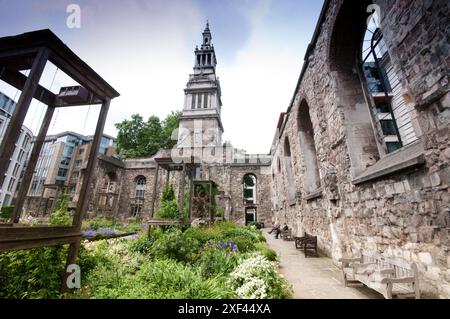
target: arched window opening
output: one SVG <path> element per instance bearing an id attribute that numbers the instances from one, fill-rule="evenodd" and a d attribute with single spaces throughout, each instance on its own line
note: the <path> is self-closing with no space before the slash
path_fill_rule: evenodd
<path id="1" fill-rule="evenodd" d="M 298 108 L 297 121 L 301 151 L 306 169 L 303 180 L 305 187 L 307 193 L 311 193 L 320 188 L 320 176 L 315 143 L 313 126 L 310 115 L 309 107 L 306 101 L 304 99 Z"/>
<path id="2" fill-rule="evenodd" d="M 248 174 L 243 177 L 244 192 L 243 190 L 244 196 L 244 204 L 256 204 L 256 198 L 257 192 L 256 194 L 257 181 L 256 176 L 252 174 Z"/>
<path id="3" fill-rule="evenodd" d="M 143 199 L 145 194 L 146 184 L 146 178 L 144 177 L 140 177 L 136 180 L 135 197 L 138 198 Z"/>
<path id="4" fill-rule="evenodd" d="M 132 204 L 131 211 L 133 217 L 137 217 L 141 214 L 145 198 L 146 183 L 147 181 L 145 177 L 141 176 L 140 176 L 136 178 L 135 186 L 134 199 L 134 200 Z"/>
<path id="5" fill-rule="evenodd" d="M 417 140 L 417 136 L 412 125 L 411 114 L 413 110 L 406 102 L 403 96 L 403 89 L 392 63 L 379 21 L 380 19 L 377 12 L 373 11 L 368 20 L 362 44 L 361 69 L 364 76 L 367 88 L 366 92 L 369 96 L 369 100 L 372 104 L 371 109 L 375 119 L 377 134 L 379 136 L 387 153 L 390 153 Z"/>

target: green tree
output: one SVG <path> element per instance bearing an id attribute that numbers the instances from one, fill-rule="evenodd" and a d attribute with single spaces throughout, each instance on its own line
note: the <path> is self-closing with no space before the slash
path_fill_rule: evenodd
<path id="1" fill-rule="evenodd" d="M 162 121 L 156 116 L 152 116 L 145 122 L 143 118 L 138 114 L 132 115 L 131 119 L 122 121 L 122 122 L 115 125 L 118 130 L 117 143 L 118 147 L 118 151 L 124 158 L 140 158 L 154 155 L 160 148 L 171 148 L 176 144 L 176 140 L 172 140 L 172 132 L 178 128 L 181 112 L 172 112 Z"/>

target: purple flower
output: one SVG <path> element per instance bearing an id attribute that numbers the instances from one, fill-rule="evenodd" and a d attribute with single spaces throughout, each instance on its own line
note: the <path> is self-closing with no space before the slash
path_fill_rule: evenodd
<path id="1" fill-rule="evenodd" d="M 131 235 L 131 238 L 136 239 L 139 237 L 139 234 L 135 233 L 136 234 Z"/>
<path id="2" fill-rule="evenodd" d="M 91 229 L 87 229 L 89 230 L 83 231 L 83 236 L 86 237 L 91 238 L 92 236 L 92 238 L 96 236 L 97 232 Z"/>
<path id="3" fill-rule="evenodd" d="M 98 234 L 100 234 L 104 236 L 115 236 L 116 234 L 117 233 L 113 230 L 105 229 L 99 229 L 98 232 Z"/>

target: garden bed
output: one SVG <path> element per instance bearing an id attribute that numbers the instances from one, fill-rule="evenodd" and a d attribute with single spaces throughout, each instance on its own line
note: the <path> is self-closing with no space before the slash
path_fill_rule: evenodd
<path id="1" fill-rule="evenodd" d="M 263 299 L 276 299 L 291 298 L 292 288 L 278 272 L 278 258 L 275 252 L 267 247 L 261 231 L 253 228 L 243 227 L 227 222 L 222 222 L 206 228 L 189 228 L 184 231 L 178 227 L 155 230 L 149 240 L 145 231 L 133 235 L 122 233 L 128 237 L 103 240 L 96 240 L 82 245 L 78 260 L 82 275 L 81 281 L 82 287 L 73 294 L 61 295 L 59 291 L 61 276 L 65 261 L 63 257 L 68 247 L 54 247 L 38 250 L 22 251 L 0 255 L 0 271 L 7 271 L 10 276 L 0 278 L 0 298 L 83 298 L 106 299 L 226 299 L 234 298 Z M 105 222 L 90 222 L 85 225 L 85 231 L 99 226 L 96 231 L 104 232 Z M 125 225 L 122 229 L 129 227 Z"/>

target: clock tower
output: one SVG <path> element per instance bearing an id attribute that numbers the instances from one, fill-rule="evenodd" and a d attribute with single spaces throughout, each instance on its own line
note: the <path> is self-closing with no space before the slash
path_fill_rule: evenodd
<path id="1" fill-rule="evenodd" d="M 180 122 L 180 127 L 178 141 L 178 147 L 182 148 L 189 147 L 215 147 L 222 146 L 222 135 L 224 131 L 221 119 L 221 91 L 219 79 L 216 75 L 216 68 L 217 62 L 208 21 L 206 27 L 202 34 L 202 43 L 200 47 L 196 47 L 195 52 L 194 73 L 189 76 L 189 80 L 185 89 L 185 94 L 184 105 Z"/>

